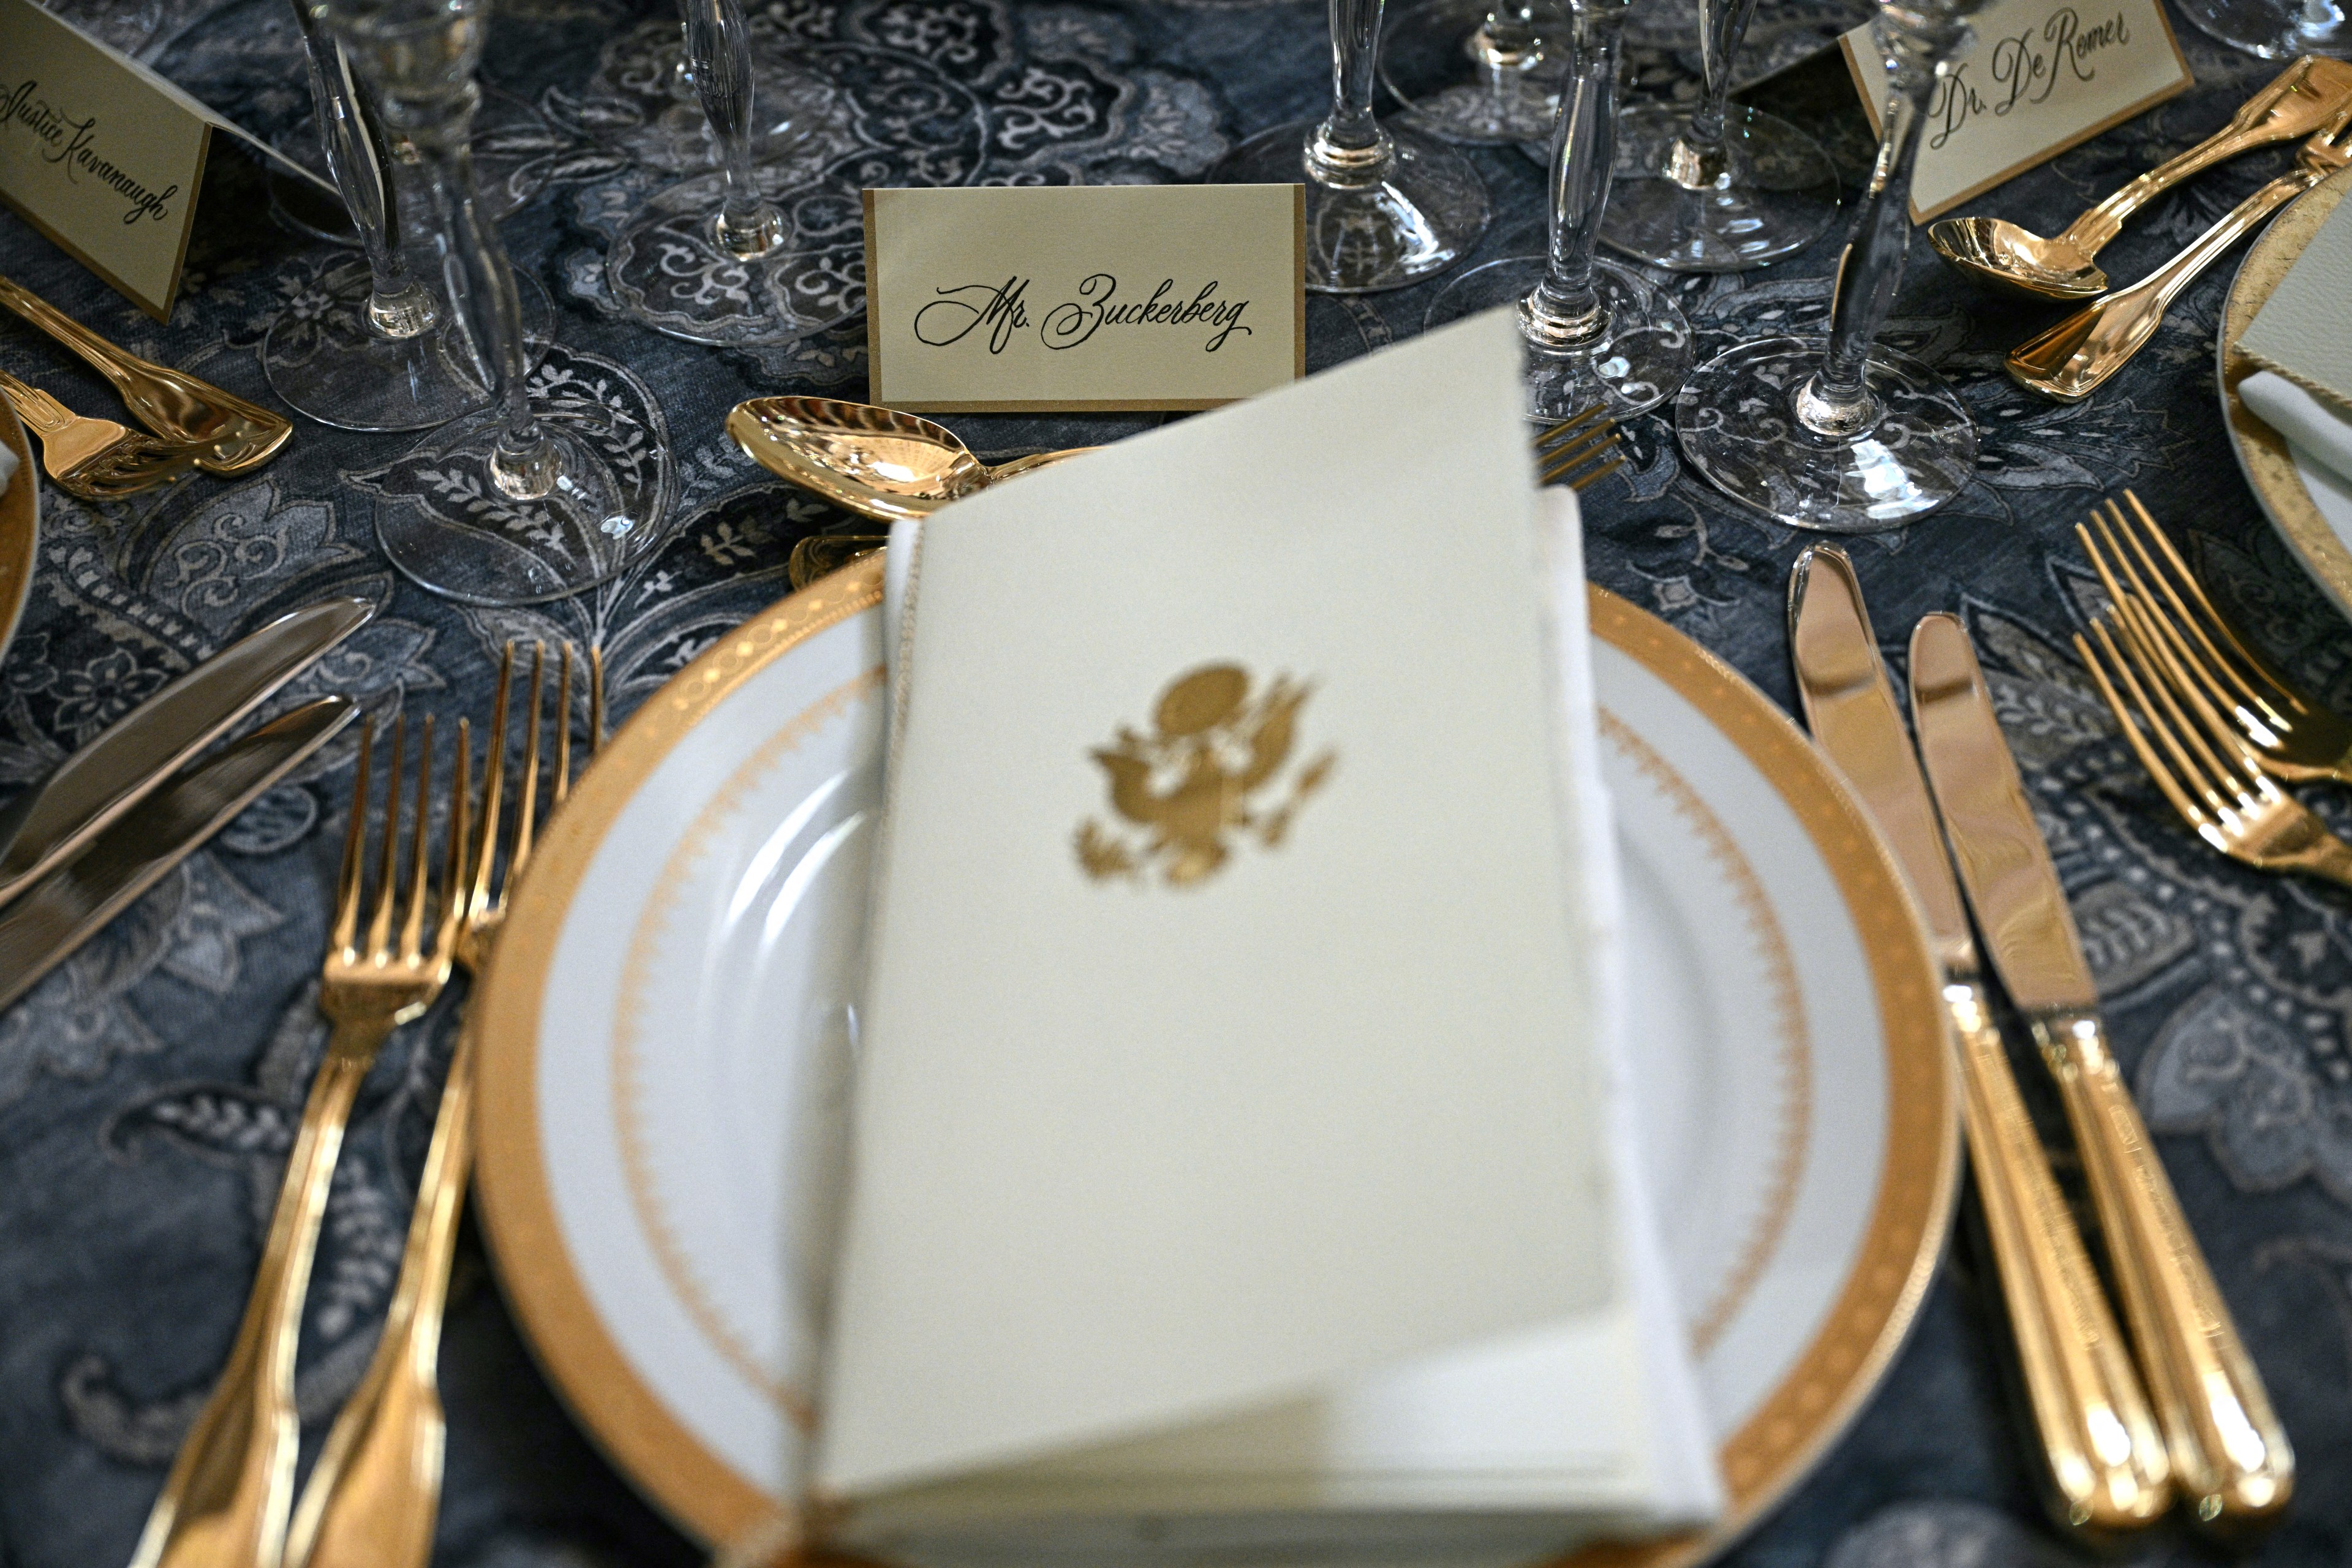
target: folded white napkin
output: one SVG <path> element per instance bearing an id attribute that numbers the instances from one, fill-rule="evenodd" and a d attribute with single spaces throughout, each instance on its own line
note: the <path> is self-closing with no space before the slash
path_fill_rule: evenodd
<path id="1" fill-rule="evenodd" d="M 2298 454 L 2352 485 L 2352 423 L 2327 403 L 2278 373 L 2263 370 L 2243 379 L 2238 392 L 2249 410 L 2284 438 Z"/>
<path id="2" fill-rule="evenodd" d="M 2343 308 L 2352 294 L 2352 201 L 2340 201 L 2302 250 L 2235 346 L 2261 365 L 2352 414 L 2352 314 Z"/>

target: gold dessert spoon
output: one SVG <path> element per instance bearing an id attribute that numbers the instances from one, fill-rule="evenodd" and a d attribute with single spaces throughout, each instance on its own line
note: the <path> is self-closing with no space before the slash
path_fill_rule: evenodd
<path id="1" fill-rule="evenodd" d="M 2328 126 L 2302 147 L 2295 169 L 2259 189 L 2164 266 L 2130 287 L 2101 298 L 2013 350 L 2004 362 L 2011 377 L 2028 389 L 2064 404 L 2082 401 L 2118 370 L 2151 338 L 2173 299 L 2215 260 L 2290 201 L 2352 161 L 2352 99 L 2338 107 Z"/>
<path id="2" fill-rule="evenodd" d="M 2058 237 L 2045 238 L 2006 220 L 1980 216 L 1939 220 L 1929 228 L 1930 244 L 1948 263 L 1973 279 L 2010 292 L 2059 301 L 2092 299 L 2108 290 L 2110 281 L 2093 258 L 2137 210 L 2174 185 L 2221 162 L 2255 149 L 2303 138 L 2321 130 L 2352 95 L 2352 62 L 2304 56 L 2242 106 L 2228 126 L 2205 141 L 2126 184 L 2082 215 Z"/>
<path id="3" fill-rule="evenodd" d="M 749 457 L 777 475 L 851 510 L 886 522 L 926 516 L 941 506 L 994 483 L 1096 448 L 1083 447 L 1031 454 L 997 466 L 982 463 L 954 434 L 929 419 L 888 408 L 827 398 L 778 396 L 747 400 L 731 410 L 725 428 Z"/>

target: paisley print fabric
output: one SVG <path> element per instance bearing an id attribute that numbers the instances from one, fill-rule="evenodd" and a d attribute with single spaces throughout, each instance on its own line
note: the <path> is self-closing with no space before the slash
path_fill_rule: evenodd
<path id="1" fill-rule="evenodd" d="M 2352 895 L 2234 868 L 2177 826 L 2131 759 L 2066 646 L 2100 598 L 2070 531 L 2099 496 L 2129 485 L 2189 540 L 2207 582 L 2272 654 L 2342 708 L 2352 709 L 2352 636 L 2277 543 L 2236 471 L 2217 415 L 2211 346 L 2229 266 L 2188 289 L 2146 353 L 2088 404 L 2060 408 L 2017 391 L 1998 359 L 2052 314 L 1979 293 L 1943 270 L 1919 240 L 1888 334 L 1953 379 L 1983 427 L 1978 480 L 1943 514 L 1852 547 L 1897 681 L 1909 624 L 1927 610 L 1958 610 L 1974 634 L 2091 951 L 2117 1042 L 2186 1205 L 2301 1450 L 2300 1499 L 2252 1561 L 2289 1568 L 2344 1563 L 2352 1527 Z M 274 465 L 99 508 L 48 491 L 31 606 L 0 668 L 0 787 L 28 781 L 152 689 L 270 615 L 333 592 L 381 600 L 374 622 L 278 701 L 349 691 L 377 717 L 483 715 L 500 645 L 512 637 L 601 643 L 616 719 L 783 587 L 783 560 L 797 538 L 853 521 L 755 468 L 722 436 L 725 411 L 746 395 L 863 389 L 863 325 L 855 320 L 788 349 L 707 350 L 661 335 L 605 282 L 604 247 L 645 195 L 709 166 L 698 115 L 671 89 L 676 16 L 660 0 L 499 0 L 477 158 L 515 259 L 555 301 L 559 346 L 536 373 L 549 395 L 595 402 L 613 417 L 634 486 L 667 500 L 668 542 L 626 577 L 579 600 L 512 612 L 462 608 L 398 579 L 373 542 L 379 506 L 467 507 L 402 458 L 415 442 L 302 425 Z M 350 742 L 322 752 L 0 1017 L 0 1565 L 73 1568 L 122 1562 L 235 1328 L 299 1104 L 323 1042 L 314 984 L 352 772 Z M 1318 108 L 1329 88 L 1326 14 L 1303 0 L 751 0 L 757 34 L 824 54 L 857 101 L 788 182 L 799 195 L 852 204 L 860 183 L 1163 183 L 1201 178 L 1243 136 Z M 1885 1385 L 1803 1485 L 1728 1557 L 1747 1568 L 2045 1568 L 2078 1558 L 2042 1519 L 2001 1378 L 2001 1323 L 1965 1226 Z M 452 1434 L 437 1559 L 451 1568 L 659 1568 L 701 1556 L 611 1472 L 539 1376 L 468 1233 L 442 1359 Z M 1630 465 L 1585 496 L 1592 574 L 1720 653 L 1785 703 L 1784 575 L 1803 538 L 1734 509 L 1685 471 L 1663 420 L 1629 428 Z M 4 270 L 131 349 L 266 400 L 256 352 L 270 322 L 351 255 L 310 235 L 279 183 L 247 179 L 243 209 L 205 213 L 173 320 L 151 322 L 14 217 L 0 216 Z M 372 1349 L 452 1040 L 456 994 L 394 1040 L 362 1093 L 308 1304 L 298 1393 L 313 1443 Z M 299 160 L 315 163 L 304 74 L 286 0 L 52 0 Z M 2180 26 L 2197 87 L 1972 205 L 2052 233 L 2118 184 L 2210 132 L 2275 67 L 2225 52 Z M 1754 334 L 1820 330 L 1841 235 L 1778 268 L 1731 279 L 1666 279 L 1707 354 Z M 2286 163 L 2276 150 L 2217 169 L 2140 216 L 2102 258 L 2119 279 L 2140 276 Z M 1750 97 L 1822 136 L 1852 182 L 1872 147 L 1834 56 L 1772 77 Z M 1312 370 L 1416 333 L 1437 286 L 1307 306 Z M 1639 0 L 1628 52 L 1636 92 L 1686 100 L 1695 89 L 1689 0 Z M 1496 215 L 1474 263 L 1541 248 L 1541 171 L 1507 147 L 1475 151 Z M 1131 435 L 1158 416 L 970 417 L 958 429 L 989 458 Z M 1786 62 L 1861 14 L 1848 0 L 1764 0 L 1744 77 Z M 105 386 L 21 327 L 0 328 L 0 364 L 92 414 L 116 411 Z M 2134 1567 L 2207 1559 L 2169 1524 L 2122 1553 Z M 2021 1052 L 2019 1073 L 2073 1175 L 2053 1099 Z M 2352 832 L 2352 802 L 2314 789 L 2314 806 Z M 832 281 L 862 289 L 853 247 Z"/>

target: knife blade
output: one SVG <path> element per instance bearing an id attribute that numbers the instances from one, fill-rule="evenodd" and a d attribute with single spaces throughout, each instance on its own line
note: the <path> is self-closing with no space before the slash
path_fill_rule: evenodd
<path id="1" fill-rule="evenodd" d="M 2060 880 L 1999 723 L 1970 640 L 1956 616 L 1935 614 L 1918 623 L 1910 644 L 1913 715 L 1923 759 L 1966 894 L 1995 969 L 2027 1020 L 2065 1103 L 2123 1299 L 2126 1316 L 2168 1446 L 2173 1476 L 2202 1524 L 2224 1533 L 2249 1534 L 2273 1521 L 2294 1490 L 2293 1452 L 2107 1045 L 2095 985 Z"/>
<path id="2" fill-rule="evenodd" d="M 332 598 L 296 610 L 255 631 L 172 682 L 19 794 L 0 814 L 0 908 L 82 851 L 101 832 L 187 762 L 372 617 L 375 605 L 356 598 Z"/>
<path id="3" fill-rule="evenodd" d="M 2019 1373 L 2043 1459 L 2044 1494 L 2054 1518 L 2069 1528 L 2104 1534 L 2140 1528 L 2160 1517 L 2171 1501 L 2168 1459 L 2141 1384 L 2021 1094 L 1980 981 L 1978 953 L 1933 804 L 1890 685 L 1851 561 L 1835 546 L 1814 546 L 1799 556 L 1790 584 L 1790 642 L 1799 693 L 1813 739 L 1852 785 L 1894 853 L 1935 943 L 1961 1068 L 1964 1121 L 1995 1268 L 2012 1328 Z"/>
<path id="4" fill-rule="evenodd" d="M 262 727 L 169 780 L 100 833 L 86 848 L 0 918 L 0 1008 L 12 1005 L 55 966 L 268 788 L 343 729 L 357 715 L 357 705 L 344 697 L 330 697 L 306 704 Z"/>

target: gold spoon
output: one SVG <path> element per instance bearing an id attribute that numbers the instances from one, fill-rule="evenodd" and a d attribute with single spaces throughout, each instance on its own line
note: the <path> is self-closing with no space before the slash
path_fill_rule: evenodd
<path id="1" fill-rule="evenodd" d="M 942 505 L 990 485 L 1096 448 L 1081 447 L 1033 454 L 997 465 L 983 464 L 948 429 L 921 416 L 874 405 L 818 397 L 778 396 L 746 400 L 730 411 L 725 428 L 750 458 L 776 474 L 861 515 L 887 522 L 926 516 Z"/>
<path id="2" fill-rule="evenodd" d="M 2352 95 L 2352 62 L 2304 56 L 2244 104 L 2225 129 L 2126 184 L 2088 210 L 2059 236 L 2047 239 L 2007 220 L 1984 217 L 1940 220 L 1929 227 L 1929 242 L 1947 262 L 1969 276 L 2006 291 L 2049 300 L 2089 300 L 2107 291 L 2110 281 L 2093 258 L 2136 211 L 2172 186 L 2218 163 L 2263 146 L 2297 140 L 2318 132 Z"/>
<path id="3" fill-rule="evenodd" d="M 2286 204 L 2352 162 L 2352 99 L 2339 106 L 2328 126 L 2304 144 L 2294 170 L 2259 189 L 2164 266 L 2129 288 L 2100 298 L 2012 351 L 2004 362 L 2011 377 L 2028 389 L 2064 404 L 2082 401 L 2120 369 L 2152 336 L 2173 299 L 2204 269 Z"/>

